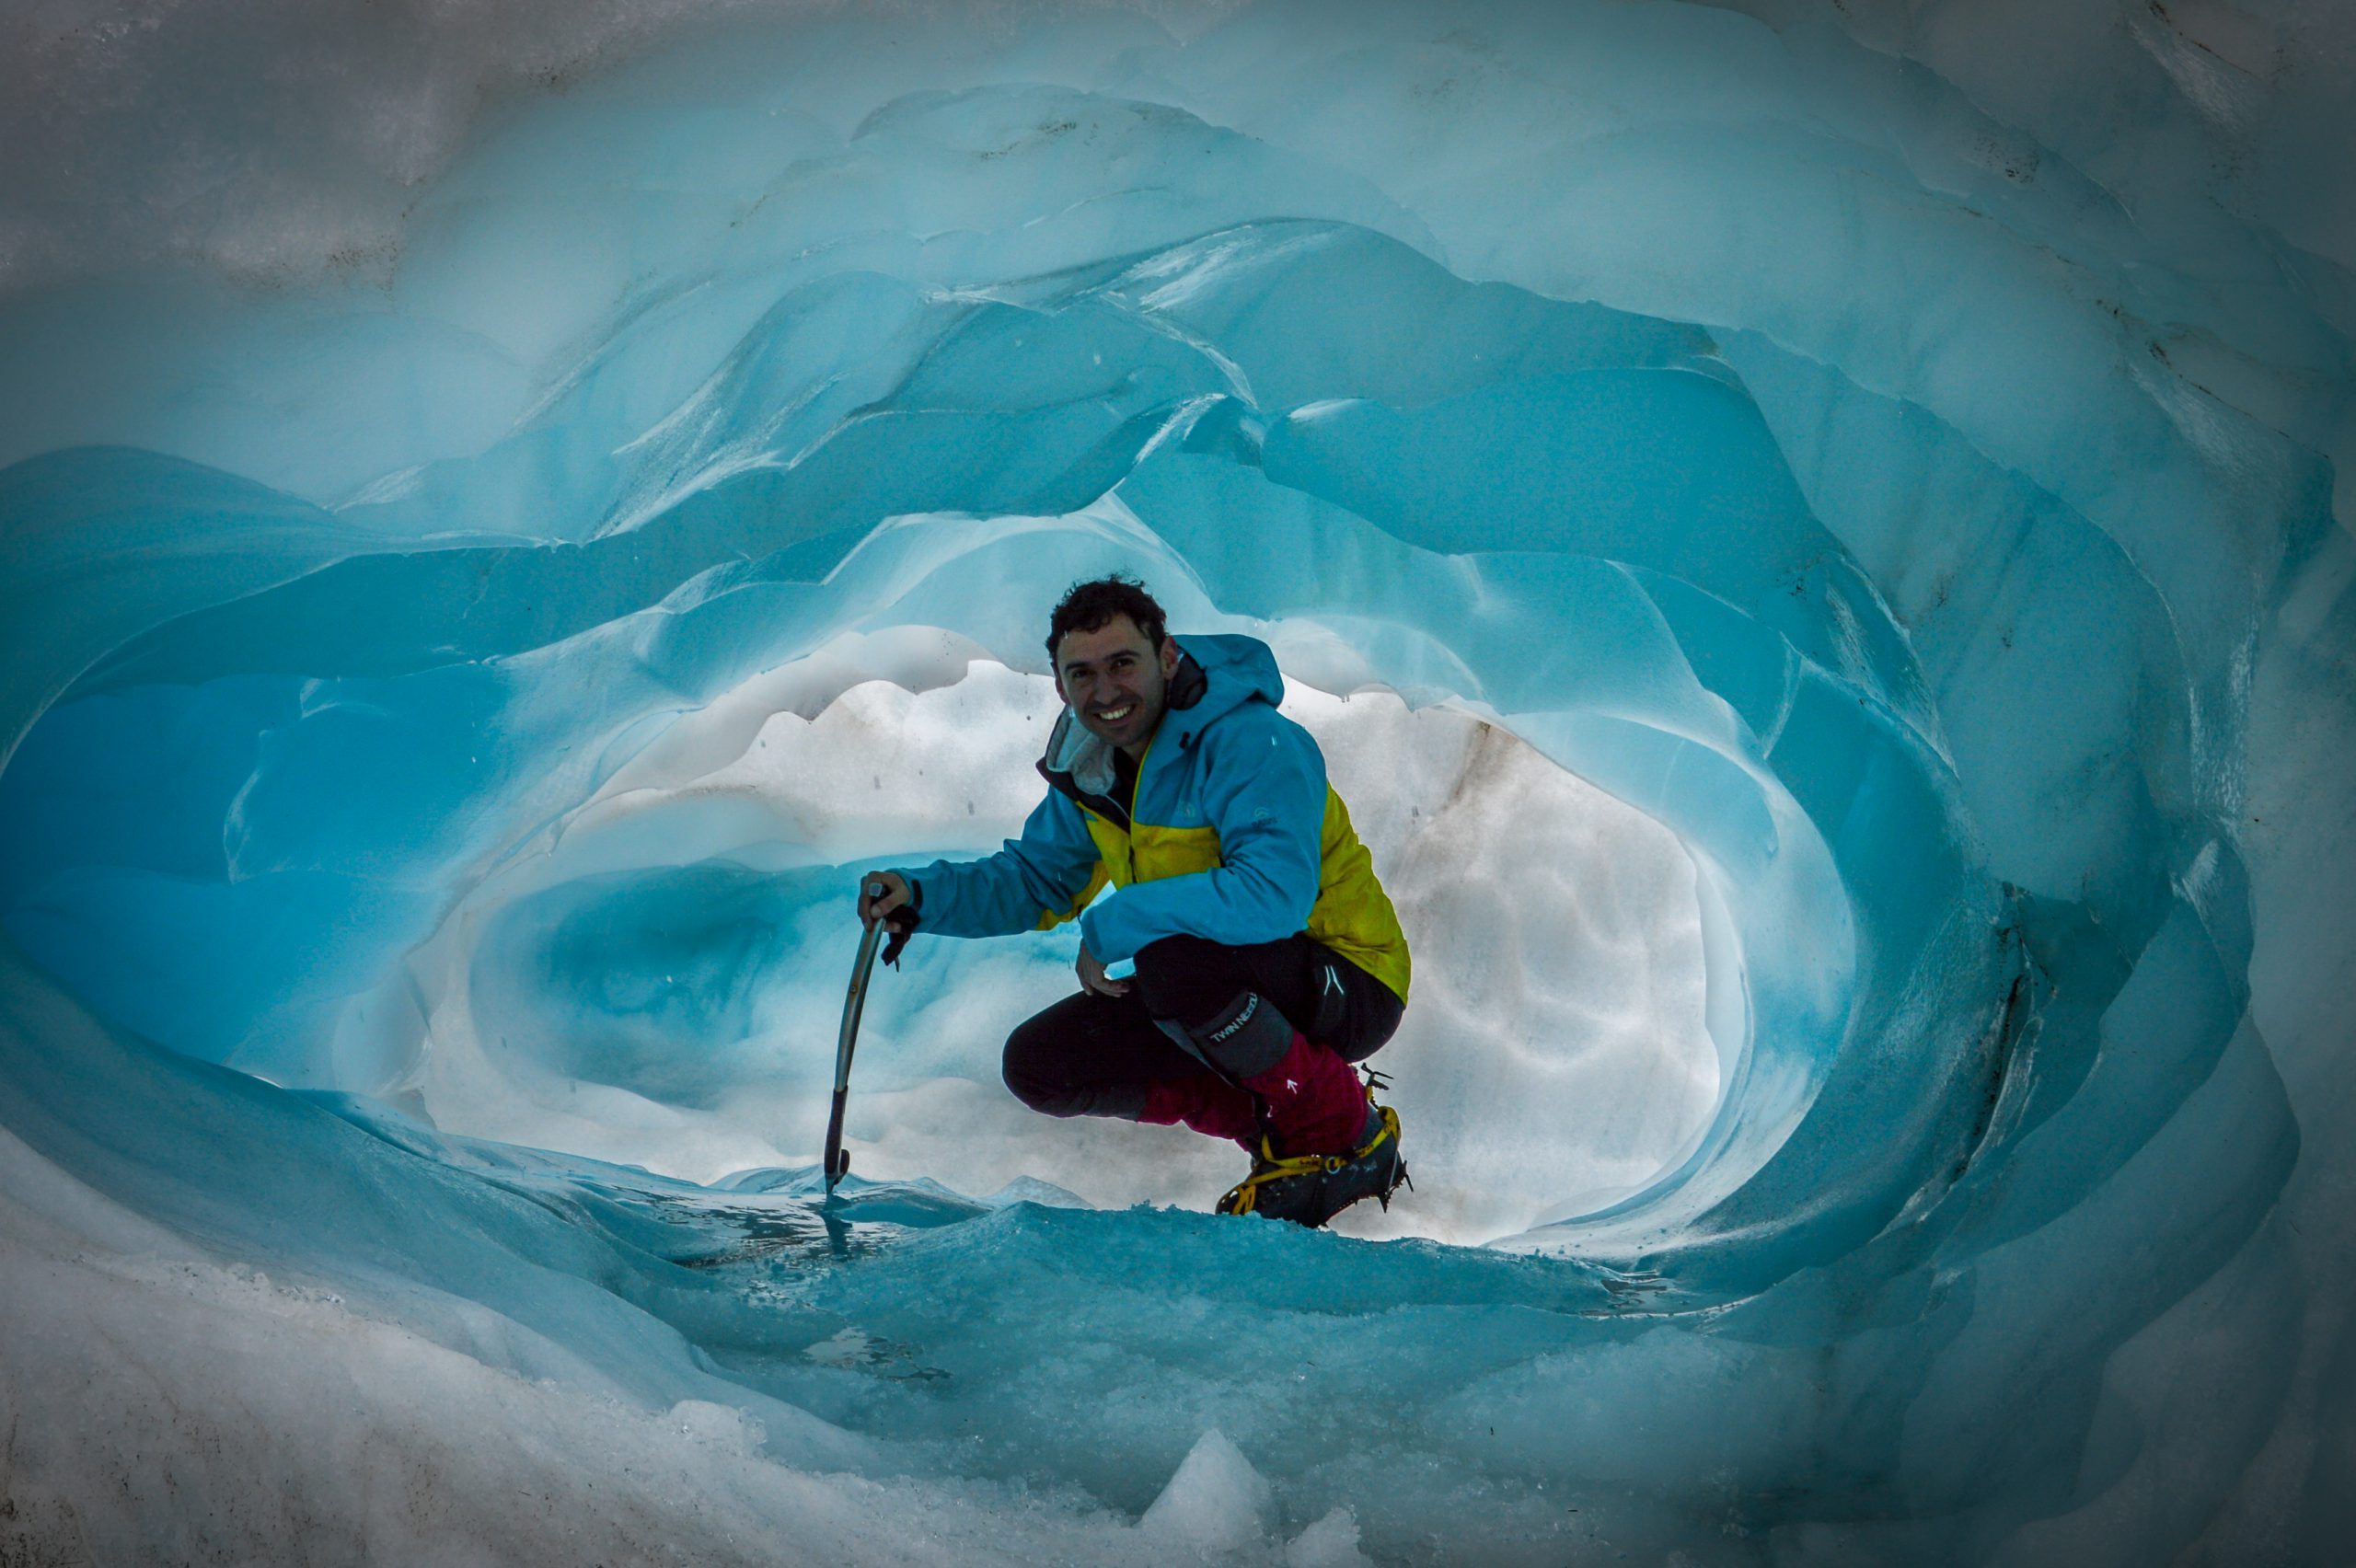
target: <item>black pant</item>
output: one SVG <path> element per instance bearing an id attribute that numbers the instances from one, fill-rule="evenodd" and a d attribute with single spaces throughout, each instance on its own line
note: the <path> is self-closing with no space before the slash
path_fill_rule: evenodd
<path id="1" fill-rule="evenodd" d="M 1294 1029 L 1353 1063 L 1369 1057 L 1392 1036 L 1403 1014 L 1403 1003 L 1382 982 L 1303 934 L 1268 943 L 1230 947 L 1192 937 L 1172 937 L 1150 944 L 1137 955 L 1137 975 L 1126 995 L 1115 997 L 1083 992 L 1057 1003 L 1018 1026 L 1006 1043 L 1003 1068 L 1007 1087 L 1025 1104 L 1052 1115 L 1136 1117 L 1152 1084 L 1213 1071 L 1157 1025 L 1158 1019 L 1189 1029 L 1201 1026 L 1230 1007 L 1242 993 L 1253 992 L 1276 1008 Z"/>

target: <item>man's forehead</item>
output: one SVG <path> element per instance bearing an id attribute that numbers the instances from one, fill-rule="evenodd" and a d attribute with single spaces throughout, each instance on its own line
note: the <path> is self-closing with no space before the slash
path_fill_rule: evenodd
<path id="1" fill-rule="evenodd" d="M 1058 645 L 1057 662 L 1059 668 L 1101 661 L 1121 651 L 1151 652 L 1150 645 L 1143 630 L 1125 613 L 1115 613 L 1103 626 L 1092 630 L 1075 628 L 1066 633 Z"/>

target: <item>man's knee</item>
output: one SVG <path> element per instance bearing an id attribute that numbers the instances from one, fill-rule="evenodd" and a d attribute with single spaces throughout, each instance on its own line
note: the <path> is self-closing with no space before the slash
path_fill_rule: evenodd
<path id="1" fill-rule="evenodd" d="M 1009 1037 L 1002 1056 L 1002 1077 L 1010 1091 L 1029 1109 L 1061 1118 L 1093 1116 L 1137 1120 L 1149 1090 L 1144 1082 L 1105 1081 L 1102 1072 L 1101 1051 L 1091 1051 L 1077 1062 L 1069 1032 L 1073 1022 L 1068 1004 L 1029 1020 Z"/>
<path id="2" fill-rule="evenodd" d="M 1078 1113 L 1071 1087 L 1050 1070 L 1052 1056 L 1038 1019 L 1032 1019 L 1017 1028 L 1006 1042 L 1002 1060 L 1002 1077 L 1009 1090 L 1028 1108 L 1053 1115 L 1067 1116 Z"/>

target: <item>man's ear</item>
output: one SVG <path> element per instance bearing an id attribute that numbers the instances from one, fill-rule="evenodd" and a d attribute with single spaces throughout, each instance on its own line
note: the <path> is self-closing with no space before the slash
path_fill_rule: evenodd
<path id="1" fill-rule="evenodd" d="M 1069 700 L 1059 670 L 1052 672 L 1055 692 L 1066 707 L 1069 707 Z"/>
<path id="2" fill-rule="evenodd" d="M 1179 665 L 1182 653 L 1174 639 L 1165 635 L 1161 651 L 1161 667 L 1165 682 L 1173 677 Z"/>

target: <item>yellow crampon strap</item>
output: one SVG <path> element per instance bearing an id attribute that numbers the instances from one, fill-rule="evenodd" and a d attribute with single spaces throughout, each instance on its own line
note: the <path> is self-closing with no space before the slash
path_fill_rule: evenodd
<path id="1" fill-rule="evenodd" d="M 1372 1153 L 1387 1139 L 1397 1140 L 1401 1126 L 1395 1111 L 1386 1106 L 1378 1108 L 1381 1124 L 1376 1134 L 1359 1147 L 1345 1153 L 1301 1156 L 1281 1159 L 1275 1156 L 1266 1135 L 1263 1136 L 1261 1152 L 1251 1173 L 1221 1199 L 1217 1210 L 1223 1215 L 1247 1215 L 1255 1212 L 1259 1190 L 1267 1183 L 1293 1177 L 1319 1173 L 1333 1174 Z"/>

